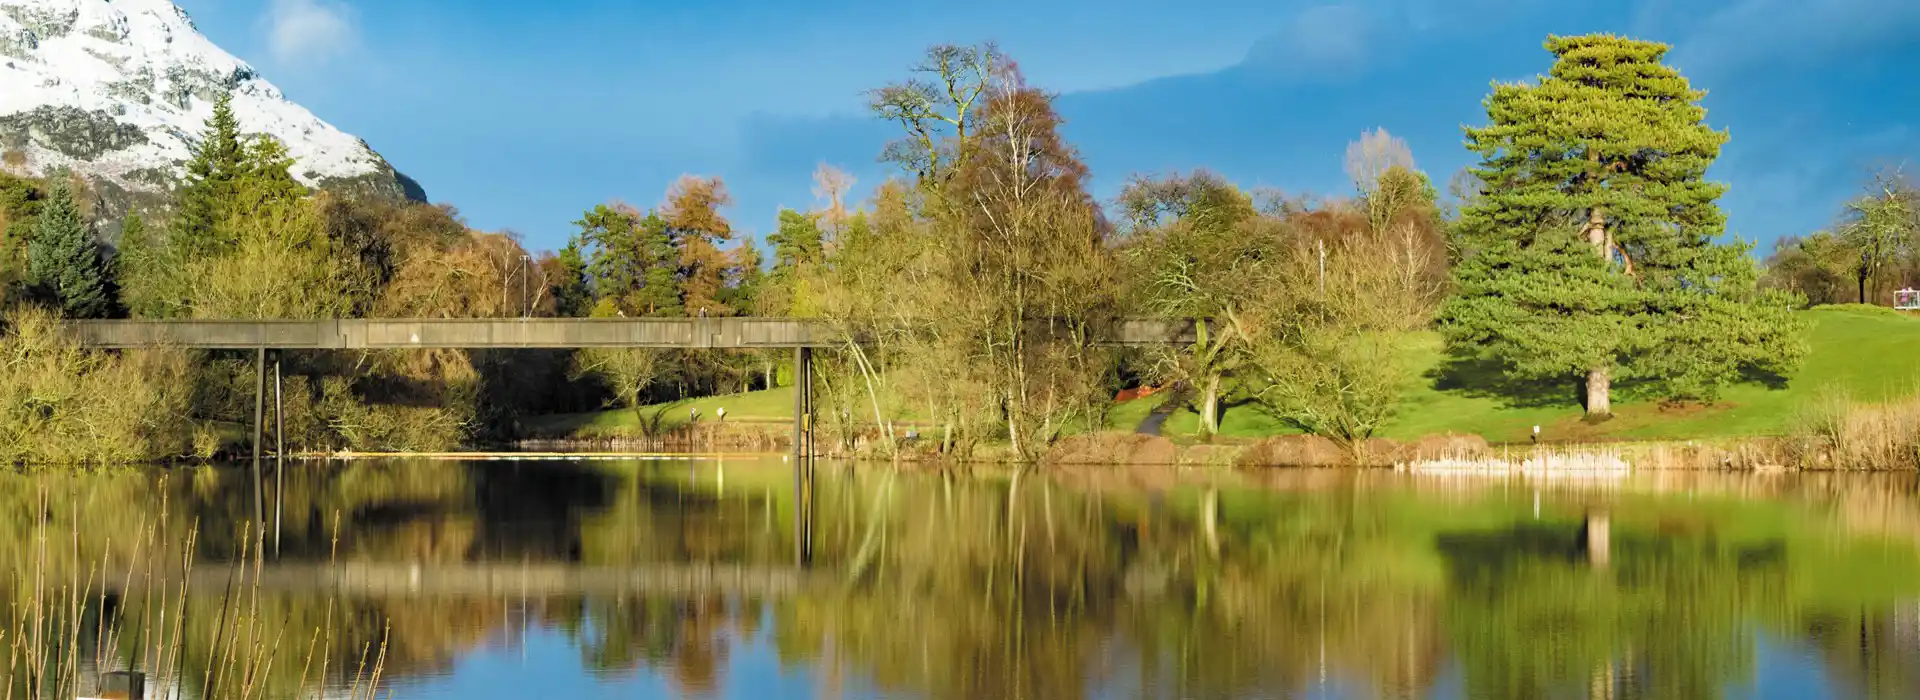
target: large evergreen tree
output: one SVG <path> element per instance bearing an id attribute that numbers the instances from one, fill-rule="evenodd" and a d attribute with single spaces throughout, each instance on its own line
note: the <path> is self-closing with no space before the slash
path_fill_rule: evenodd
<path id="1" fill-rule="evenodd" d="M 592 298 L 585 308 L 604 307 L 608 315 L 616 311 L 633 316 L 680 316 L 680 290 L 677 282 L 679 253 L 674 246 L 668 226 L 660 215 L 650 212 L 644 215 L 629 206 L 617 205 L 597 205 L 574 224 L 580 229 L 568 246 L 581 260 Z"/>
<path id="2" fill-rule="evenodd" d="M 223 93 L 215 101 L 213 113 L 206 125 L 206 130 L 186 166 L 187 178 L 177 197 L 168 237 L 170 251 L 182 260 L 198 255 L 225 250 L 229 241 L 222 241 L 216 232 L 234 206 L 239 182 L 247 172 L 247 150 L 231 107 L 231 96 Z"/>
<path id="3" fill-rule="evenodd" d="M 69 318 L 101 318 L 110 314 L 114 305 L 112 287 L 108 270 L 90 225 L 81 214 L 65 175 L 55 175 L 29 246 L 29 274 L 31 283 L 41 297 L 54 303 Z"/>
<path id="4" fill-rule="evenodd" d="M 1728 136 L 1705 125 L 1701 97 L 1676 70 L 1661 63 L 1668 46 L 1607 35 L 1549 38 L 1545 47 L 1558 58 L 1550 73 L 1533 84 L 1497 84 L 1486 102 L 1490 124 L 1467 130 L 1467 146 L 1483 159 L 1473 173 L 1483 184 L 1483 194 L 1463 210 L 1456 234 L 1462 260 L 1455 270 L 1456 294 L 1443 311 L 1441 325 L 1455 354 L 1496 360 L 1507 372 L 1543 380 L 1584 380 L 1587 413 L 1595 418 L 1610 415 L 1613 382 L 1664 397 L 1712 399 L 1720 388 L 1752 372 L 1780 372 L 1796 363 L 1802 351 L 1787 298 L 1755 291 L 1756 270 L 1746 245 L 1721 243 L 1725 219 L 1716 202 L 1726 188 L 1703 177 Z"/>

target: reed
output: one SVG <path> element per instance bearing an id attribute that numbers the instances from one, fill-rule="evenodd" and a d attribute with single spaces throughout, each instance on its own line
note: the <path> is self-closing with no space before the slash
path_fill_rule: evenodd
<path id="1" fill-rule="evenodd" d="M 260 529 L 248 527 L 239 558 L 225 565 L 229 582 L 215 600 L 190 594 L 187 583 L 194 568 L 199 523 L 191 524 L 184 542 L 171 541 L 164 500 L 152 522 L 143 517 L 132 533 L 132 547 L 107 545 L 98 556 L 82 553 L 82 523 L 87 516 L 77 504 L 63 513 L 43 482 L 30 532 L 31 561 L 0 582 L 0 596 L 9 599 L 0 628 L 0 646 L 6 658 L 0 670 L 0 700 L 67 700 L 95 693 L 101 673 L 129 670 L 146 674 L 147 699 L 327 697 L 373 698 L 378 690 L 386 655 L 386 634 L 367 644 L 350 675 L 330 679 L 326 657 L 337 625 L 333 609 L 310 631 L 293 627 L 292 616 L 279 617 L 261 596 L 258 579 L 265 558 Z M 299 668 L 298 676 L 287 676 L 289 661 Z M 291 657 L 304 640 L 305 658 Z"/>
<path id="2" fill-rule="evenodd" d="M 1895 401 L 1870 403 L 1854 402 L 1841 392 L 1825 392 L 1798 416 L 1786 445 L 1794 461 L 1802 468 L 1848 470 L 1920 470 L 1920 396 Z"/>

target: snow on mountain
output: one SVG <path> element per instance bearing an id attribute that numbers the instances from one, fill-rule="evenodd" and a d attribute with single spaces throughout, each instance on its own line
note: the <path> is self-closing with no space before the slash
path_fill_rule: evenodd
<path id="1" fill-rule="evenodd" d="M 247 64 L 224 51 L 199 32 L 185 11 L 168 0 L 0 0 L 0 167 L 36 176 L 64 166 L 90 177 L 111 207 L 148 204 L 176 184 L 220 92 L 231 91 L 234 112 L 243 132 L 270 134 L 285 143 L 296 162 L 292 173 L 308 186 L 349 187 L 422 198 L 416 185 L 397 173 L 363 141 L 330 125 L 288 98 Z"/>

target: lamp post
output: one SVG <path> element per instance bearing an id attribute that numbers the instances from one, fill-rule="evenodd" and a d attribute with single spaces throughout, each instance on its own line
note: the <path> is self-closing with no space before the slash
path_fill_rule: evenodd
<path id="1" fill-rule="evenodd" d="M 522 264 L 521 272 L 523 292 L 523 318 L 530 317 L 530 308 L 529 285 L 528 278 L 530 266 L 530 255 L 523 253 L 520 257 Z"/>

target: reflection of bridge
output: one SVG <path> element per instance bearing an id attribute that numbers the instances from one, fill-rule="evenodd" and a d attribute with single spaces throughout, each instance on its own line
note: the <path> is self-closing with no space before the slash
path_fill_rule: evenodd
<path id="1" fill-rule="evenodd" d="M 620 347 L 765 349 L 833 346 L 841 342 L 832 325 L 816 320 L 782 318 L 720 317 L 712 318 L 622 318 L 410 319 L 83 321 L 74 323 L 76 336 L 83 345 L 106 348 L 171 347 L 246 349 L 563 348 Z M 1095 330 L 1094 342 L 1122 345 L 1153 345 L 1193 341 L 1193 322 L 1167 319 L 1119 319 Z"/>
<path id="2" fill-rule="evenodd" d="M 227 566 L 200 564 L 184 578 L 189 590 L 217 593 L 230 590 L 245 590 L 256 585 L 261 592 L 290 591 L 329 591 L 356 597 L 427 597 L 450 596 L 487 597 L 536 597 L 582 595 L 736 596 L 774 598 L 796 594 L 832 581 L 825 572 L 782 566 L 660 564 L 629 567 L 603 567 L 545 564 L 464 564 L 448 565 L 352 562 L 333 564 L 273 564 Z M 141 577 L 108 577 L 110 588 L 120 588 L 128 581 L 141 581 Z M 176 574 L 166 586 L 177 587 L 181 579 Z"/>

